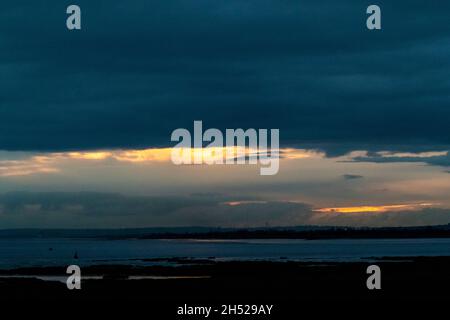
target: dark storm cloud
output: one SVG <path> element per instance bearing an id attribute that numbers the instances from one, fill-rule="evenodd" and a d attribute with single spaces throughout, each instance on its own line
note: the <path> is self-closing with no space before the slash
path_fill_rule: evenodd
<path id="1" fill-rule="evenodd" d="M 150 214 L 148 215 L 156 216 L 169 213 L 180 208 L 188 208 L 200 205 L 213 205 L 217 203 L 211 200 L 205 199 L 198 200 L 194 197 L 137 197 L 139 196 L 130 197 L 119 194 L 109 193 L 95 193 L 87 192 L 73 193 L 51 192 L 36 193 L 28 192 L 13 192 L 0 195 L 0 203 L 2 207 L 2 213 L 8 215 L 8 214 L 23 213 L 24 211 L 37 209 L 39 211 L 44 212 L 63 212 L 69 209 L 80 215 L 91 215 L 99 217 L 112 216 L 128 216 Z"/>
<path id="2" fill-rule="evenodd" d="M 0 194 L 0 224 L 2 228 L 23 227 L 129 227 L 156 226 L 228 226 L 233 227 L 275 225 L 287 225 L 306 224 L 312 213 L 310 205 L 298 203 L 280 202 L 249 201 L 238 205 L 230 205 L 225 201 L 232 199 L 224 195 L 209 197 L 194 195 L 187 197 L 149 197 L 127 196 L 119 194 L 81 192 L 83 193 L 47 193 L 16 192 Z M 232 197 L 233 201 L 245 199 L 241 197 Z"/>
<path id="3" fill-rule="evenodd" d="M 367 156 L 360 157 L 356 157 L 351 161 L 356 162 L 362 162 L 385 163 L 413 163 L 415 162 L 428 164 L 429 165 L 445 167 L 450 167 L 450 154 L 448 153 L 445 155 L 438 155 L 426 157 L 416 156 L 411 155 L 411 156 L 401 156 L 395 157 L 397 156 L 384 157 L 381 155 L 375 154 L 371 154 Z"/>
<path id="4" fill-rule="evenodd" d="M 82 9 L 82 30 L 69 32 L 65 27 L 65 9 L 72 1 L 18 1 L 3 2 L 0 18 L 0 150 L 46 150 L 91 149 L 118 147 L 129 148 L 171 145 L 169 139 L 172 130 L 179 127 L 191 128 L 193 120 L 203 120 L 206 127 L 230 128 L 281 128 L 281 145 L 323 148 L 331 155 L 357 149 L 380 150 L 421 150 L 446 149 L 450 146 L 449 121 L 450 26 L 448 22 L 450 3 L 417 1 L 377 1 L 382 8 L 383 31 L 370 32 L 365 28 L 366 8 L 371 3 L 363 1 L 295 1 L 262 0 L 186 1 L 178 0 L 156 1 L 75 1 Z"/>
<path id="5" fill-rule="evenodd" d="M 364 178 L 365 177 L 361 175 L 349 174 L 344 174 L 342 177 L 346 180 L 355 180 Z"/>
<path id="6" fill-rule="evenodd" d="M 450 209 L 428 208 L 416 211 L 387 212 L 378 214 L 368 213 L 342 214 L 338 213 L 315 213 L 309 204 L 280 201 L 242 201 L 237 204 L 231 205 L 221 200 L 231 199 L 224 195 L 216 197 L 212 200 L 204 196 L 174 197 L 142 197 L 103 193 L 42 193 L 20 192 L 0 194 L 0 224 L 2 228 L 54 227 L 61 228 L 109 228 L 177 226 L 242 227 L 261 226 L 331 225 L 348 226 L 408 226 L 444 224 L 450 223 Z"/>

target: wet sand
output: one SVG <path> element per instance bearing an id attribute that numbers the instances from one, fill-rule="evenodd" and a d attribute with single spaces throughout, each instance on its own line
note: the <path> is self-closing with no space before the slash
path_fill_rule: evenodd
<path id="1" fill-rule="evenodd" d="M 159 314 L 158 319 L 176 318 L 176 309 L 181 305 L 209 305 L 219 307 L 223 304 L 273 304 L 275 316 L 289 316 L 309 310 L 323 314 L 333 314 L 339 310 L 355 310 L 362 307 L 375 312 L 386 306 L 411 310 L 415 306 L 431 304 L 445 306 L 450 300 L 450 257 L 405 257 L 382 259 L 374 263 L 381 267 L 382 275 L 382 290 L 369 291 L 366 286 L 366 267 L 374 262 L 339 263 L 271 262 L 256 261 L 250 262 L 217 262 L 212 260 L 170 259 L 174 266 L 137 267 L 113 265 L 94 266 L 82 268 L 82 290 L 68 290 L 61 278 L 66 276 L 64 268 L 34 268 L 0 271 L 0 301 L 21 304 L 30 302 L 53 306 L 72 305 L 84 306 L 92 305 L 101 309 L 105 307 L 110 311 L 118 307 L 146 308 L 153 314 Z M 49 277 L 59 277 L 53 281 L 48 281 Z M 29 278 L 30 274 L 41 278 Z M 216 315 L 217 319 L 224 318 Z"/>

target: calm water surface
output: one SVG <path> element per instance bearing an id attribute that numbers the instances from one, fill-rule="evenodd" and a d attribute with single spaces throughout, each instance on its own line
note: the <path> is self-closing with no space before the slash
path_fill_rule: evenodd
<path id="1" fill-rule="evenodd" d="M 388 256 L 450 256 L 450 239 L 385 239 L 345 240 L 234 240 L 230 241 L 170 240 L 96 240 L 74 239 L 0 239 L 0 269 L 37 266 L 63 266 L 74 263 L 81 265 L 108 264 L 126 264 L 143 265 L 153 263 L 139 260 L 140 259 L 185 257 L 196 258 L 214 258 L 220 260 L 276 260 L 282 259 L 313 261 L 354 261 L 366 258 Z M 76 251 L 79 260 L 73 259 Z"/>

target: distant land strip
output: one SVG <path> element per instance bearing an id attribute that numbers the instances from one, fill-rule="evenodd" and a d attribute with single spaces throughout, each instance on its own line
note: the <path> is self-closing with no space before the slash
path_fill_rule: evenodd
<path id="1" fill-rule="evenodd" d="M 307 240 L 322 239 L 383 239 L 392 238 L 396 239 L 409 238 L 450 238 L 450 224 L 445 225 L 416 227 L 382 227 L 378 228 L 360 227 L 334 227 L 312 226 L 259 228 L 219 228 L 197 227 L 163 228 L 119 229 L 10 229 L 0 230 L 0 239 L 11 238 L 80 238 L 117 240 L 124 239 L 194 239 L 205 240 L 210 239 L 221 240 L 258 239 L 303 239 Z"/>

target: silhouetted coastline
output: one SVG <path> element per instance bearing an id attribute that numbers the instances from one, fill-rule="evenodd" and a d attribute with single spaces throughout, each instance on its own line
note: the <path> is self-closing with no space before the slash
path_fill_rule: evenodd
<path id="1" fill-rule="evenodd" d="M 339 227 L 317 226 L 278 227 L 256 228 L 220 228 L 198 227 L 158 228 L 123 229 L 18 229 L 0 230 L 0 238 L 81 238 L 93 239 L 97 238 L 108 239 L 219 239 L 322 239 L 379 239 L 388 238 L 392 239 L 423 238 L 450 238 L 450 224 L 445 225 L 408 227 Z"/>

